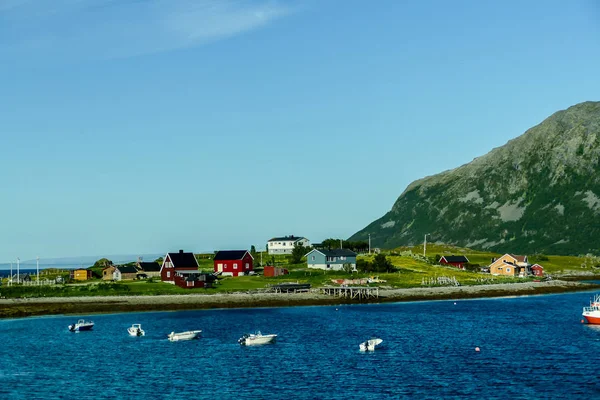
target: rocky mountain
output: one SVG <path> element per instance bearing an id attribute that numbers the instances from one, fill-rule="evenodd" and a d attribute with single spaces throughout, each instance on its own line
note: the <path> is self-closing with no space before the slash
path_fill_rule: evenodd
<path id="1" fill-rule="evenodd" d="M 585 102 L 556 113 L 518 137 L 463 166 L 418 180 L 410 184 L 397 200 L 389 212 L 352 236 L 348 240 L 365 240 L 371 235 L 372 246 L 386 248 L 422 243 L 426 233 L 429 241 L 498 252 L 561 254 L 600 253 L 600 102 Z"/>

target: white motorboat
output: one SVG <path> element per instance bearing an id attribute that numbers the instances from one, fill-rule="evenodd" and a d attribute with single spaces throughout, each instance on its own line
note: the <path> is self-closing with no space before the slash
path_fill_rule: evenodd
<path id="1" fill-rule="evenodd" d="M 255 345 L 259 345 L 273 343 L 276 341 L 277 335 L 273 334 L 264 335 L 259 331 L 254 334 L 246 334 L 241 337 L 238 341 L 241 345 L 248 345 L 246 346 Z"/>
<path id="2" fill-rule="evenodd" d="M 381 344 L 383 340 L 379 338 L 373 338 L 364 342 L 359 345 L 360 351 L 374 351 L 377 346 Z"/>
<path id="3" fill-rule="evenodd" d="M 168 338 L 171 342 L 178 341 L 192 340 L 197 338 L 200 334 L 203 331 L 199 330 L 194 330 L 192 331 L 181 332 L 179 333 L 171 332 L 168 336 Z"/>
<path id="4" fill-rule="evenodd" d="M 81 319 L 77 321 L 77 323 L 69 325 L 68 327 L 69 331 L 74 332 L 87 331 L 91 330 L 94 326 L 94 322 L 90 321 L 87 321 L 83 319 Z"/>
<path id="5" fill-rule="evenodd" d="M 141 324 L 133 324 L 132 326 L 127 329 L 129 334 L 132 336 L 145 336 L 145 331 L 141 328 Z"/>

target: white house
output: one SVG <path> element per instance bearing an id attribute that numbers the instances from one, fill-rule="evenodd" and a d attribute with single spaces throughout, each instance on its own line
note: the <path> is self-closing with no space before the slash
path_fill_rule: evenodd
<path id="1" fill-rule="evenodd" d="M 303 237 L 291 235 L 289 236 L 281 237 L 277 237 L 270 239 L 267 243 L 268 254 L 291 254 L 294 247 L 297 243 L 301 243 L 303 246 L 307 247 L 311 246 L 309 240 Z"/>

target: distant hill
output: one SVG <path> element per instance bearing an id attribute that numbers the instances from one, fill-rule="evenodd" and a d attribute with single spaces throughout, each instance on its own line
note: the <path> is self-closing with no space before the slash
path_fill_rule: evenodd
<path id="1" fill-rule="evenodd" d="M 564 254 L 600 253 L 600 102 L 584 102 L 554 114 L 519 137 L 461 167 L 415 181 L 409 185 L 397 200 L 389 212 L 352 236 L 348 240 L 366 240 L 370 233 L 372 246 L 387 248 L 416 245 L 423 242 L 424 235 L 430 233 L 428 240 L 464 247 L 499 252 Z"/>

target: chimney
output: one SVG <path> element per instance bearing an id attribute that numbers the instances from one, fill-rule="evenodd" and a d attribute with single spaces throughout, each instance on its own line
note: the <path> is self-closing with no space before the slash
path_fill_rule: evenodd
<path id="1" fill-rule="evenodd" d="M 183 254 L 183 250 L 181 248 L 179 251 L 179 254 Z"/>

